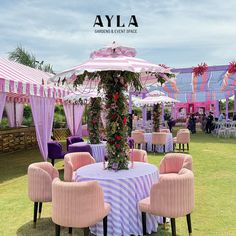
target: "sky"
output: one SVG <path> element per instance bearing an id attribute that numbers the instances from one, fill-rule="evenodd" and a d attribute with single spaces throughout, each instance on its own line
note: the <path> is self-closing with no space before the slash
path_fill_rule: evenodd
<path id="1" fill-rule="evenodd" d="M 114 41 L 121 45 L 133 47 L 137 50 L 137 56 L 154 63 L 165 64 L 174 68 L 191 67 L 205 61 L 208 65 L 226 65 L 231 61 L 236 59 L 236 16 L 235 12 L 236 6 L 236 0 L 223 1 L 219 0 L 150 0 L 99 0 L 70 0 L 66 1 L 58 0 L 0 0 L 0 57 L 7 57 L 9 52 L 15 49 L 18 44 L 36 56 L 39 61 L 52 64 L 54 71 L 59 72 L 79 64 L 88 59 L 91 52 L 110 44 Z M 120 15 L 122 21 L 127 26 L 131 15 L 135 15 L 138 23 L 137 33 L 109 34 L 95 33 L 94 30 L 100 27 L 93 27 L 96 15 L 101 15 L 105 25 L 105 15 Z M 116 22 L 112 22 L 114 30 Z"/>

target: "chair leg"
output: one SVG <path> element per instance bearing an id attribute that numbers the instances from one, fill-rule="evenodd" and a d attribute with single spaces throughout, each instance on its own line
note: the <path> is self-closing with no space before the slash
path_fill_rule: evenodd
<path id="1" fill-rule="evenodd" d="M 55 224 L 55 236 L 60 236 L 60 225 Z"/>
<path id="2" fill-rule="evenodd" d="M 106 236 L 107 236 L 107 216 L 103 218 L 103 235 Z"/>
<path id="3" fill-rule="evenodd" d="M 143 231 L 143 235 L 146 235 L 146 213 L 144 212 L 142 212 L 142 223 Z"/>
<path id="4" fill-rule="evenodd" d="M 89 236 L 89 227 L 85 227 L 87 228 L 84 228 L 84 236 Z"/>
<path id="5" fill-rule="evenodd" d="M 163 227 L 165 231 L 166 228 L 166 217 L 163 217 Z"/>
<path id="6" fill-rule="evenodd" d="M 192 233 L 191 221 L 191 217 L 189 213 L 187 216 L 186 214 L 188 228 L 189 235 L 193 234 Z"/>
<path id="7" fill-rule="evenodd" d="M 183 153 L 185 149 L 184 144 L 183 143 L 182 145 Z"/>
<path id="8" fill-rule="evenodd" d="M 72 227 L 69 227 L 69 234 L 72 234 Z"/>
<path id="9" fill-rule="evenodd" d="M 175 151 L 176 144 L 174 142 L 173 147 L 173 151 Z"/>
<path id="10" fill-rule="evenodd" d="M 176 229 L 175 218 L 171 218 L 171 226 L 172 232 L 172 236 L 176 236 Z"/>
<path id="11" fill-rule="evenodd" d="M 39 202 L 39 220 L 41 218 L 42 206 L 42 202 Z"/>
<path id="12" fill-rule="evenodd" d="M 34 202 L 34 214 L 33 218 L 34 226 L 32 227 L 36 228 L 37 215 L 38 207 L 38 202 Z"/>
<path id="13" fill-rule="evenodd" d="M 181 144 L 179 144 L 179 151 L 181 151 Z"/>
<path id="14" fill-rule="evenodd" d="M 187 151 L 189 151 L 189 143 L 187 143 Z"/>
<path id="15" fill-rule="evenodd" d="M 165 143 L 163 146 L 163 151 L 165 154 Z"/>
<path id="16" fill-rule="evenodd" d="M 55 162 L 54 158 L 51 159 L 51 163 L 54 167 L 54 162 Z"/>

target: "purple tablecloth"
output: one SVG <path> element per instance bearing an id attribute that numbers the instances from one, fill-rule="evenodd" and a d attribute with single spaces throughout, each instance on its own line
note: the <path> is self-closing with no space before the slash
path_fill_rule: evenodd
<path id="1" fill-rule="evenodd" d="M 82 181 L 97 180 L 103 188 L 105 201 L 111 204 L 111 211 L 108 216 L 108 236 L 135 235 L 142 235 L 141 213 L 138 207 L 138 201 L 149 196 L 152 184 L 158 181 L 159 177 L 159 173 L 157 167 L 148 163 L 136 162 L 134 164 L 134 168 L 127 170 L 121 170 L 116 172 L 111 170 L 104 170 L 103 163 L 97 163 L 79 168 L 76 172 L 76 181 Z M 162 218 L 147 214 L 147 232 L 149 233 L 157 231 L 158 221 L 161 222 Z M 102 222 L 100 222 L 90 228 L 92 233 L 99 236 L 103 234 Z"/>

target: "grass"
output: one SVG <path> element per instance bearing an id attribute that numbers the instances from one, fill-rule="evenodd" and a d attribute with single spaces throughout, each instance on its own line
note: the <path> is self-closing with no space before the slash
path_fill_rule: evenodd
<path id="1" fill-rule="evenodd" d="M 236 139 L 220 139 L 204 134 L 201 133 L 191 136 L 190 153 L 193 157 L 193 164 L 195 179 L 195 209 L 192 215 L 192 219 L 193 235 L 198 236 L 232 236 L 236 235 L 236 188 L 234 187 L 236 182 Z M 30 163 L 36 162 L 42 160 L 38 150 L 30 150 L 7 154 L 0 154 L 0 235 L 8 236 L 15 235 L 23 236 L 30 235 L 54 235 L 54 226 L 51 220 L 51 203 L 43 204 L 42 218 L 37 223 L 37 228 L 33 230 L 32 225 L 33 203 L 28 199 L 27 192 L 27 168 Z M 188 235 L 186 222 L 185 218 L 178 218 L 176 221 L 177 232 L 178 236 L 183 236 Z M 149 162 L 159 166 L 160 159 L 164 156 L 161 154 L 156 155 L 149 155 Z M 171 236 L 170 226 L 168 230 L 162 230 L 160 226 L 157 233 L 152 235 L 159 236 L 161 235 L 166 236 Z M 60 171 L 61 178 L 63 175 L 63 161 L 57 161 L 56 166 Z M 83 235 L 82 230 L 75 230 L 72 235 Z M 64 228 L 61 235 L 68 235 L 68 230 Z"/>

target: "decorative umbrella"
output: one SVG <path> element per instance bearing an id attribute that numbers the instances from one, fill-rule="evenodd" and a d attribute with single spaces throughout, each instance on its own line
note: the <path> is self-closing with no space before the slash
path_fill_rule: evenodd
<path id="1" fill-rule="evenodd" d="M 157 96 L 153 97 L 147 97 L 143 99 L 139 102 L 139 105 L 143 106 L 144 105 L 148 105 L 152 106 L 150 105 L 161 104 L 171 104 L 179 102 L 179 101 L 174 99 L 167 96 Z"/>
<path id="2" fill-rule="evenodd" d="M 104 48 L 92 53 L 89 60 L 77 66 L 58 74 L 51 78 L 51 81 L 55 82 L 60 85 L 65 83 L 67 84 L 71 84 L 79 90 L 78 86 L 83 85 L 83 89 L 85 88 L 92 89 L 98 87 L 98 89 L 104 89 L 107 114 L 107 129 L 106 127 L 107 137 L 108 163 L 108 168 L 117 169 L 128 169 L 127 142 L 127 104 L 125 93 L 129 87 L 139 91 L 144 84 L 155 81 L 164 82 L 170 77 L 174 77 L 169 68 L 148 62 L 142 59 L 135 58 L 136 53 L 135 49 L 126 47 L 119 46 L 114 43 L 111 46 Z"/>
<path id="3" fill-rule="evenodd" d="M 51 82 L 55 82 L 59 84 L 66 82 L 68 84 L 73 83 L 77 78 L 77 76 L 82 74 L 86 71 L 91 73 L 101 71 L 128 71 L 140 74 L 140 79 L 142 84 L 151 83 L 158 80 L 157 79 L 156 75 L 163 76 L 163 82 L 168 80 L 167 74 L 171 77 L 176 76 L 171 72 L 170 68 L 165 67 L 157 64 L 151 63 L 143 59 L 135 58 L 136 54 L 136 50 L 133 48 L 118 46 L 114 41 L 113 44 L 94 52 L 90 54 L 90 59 L 83 63 L 79 65 L 66 70 L 54 76 L 50 80 Z M 93 80 L 93 84 L 89 83 L 90 87 L 96 86 L 99 81 L 99 77 L 97 81 Z M 84 82 L 84 86 L 86 86 L 86 82 Z"/>

